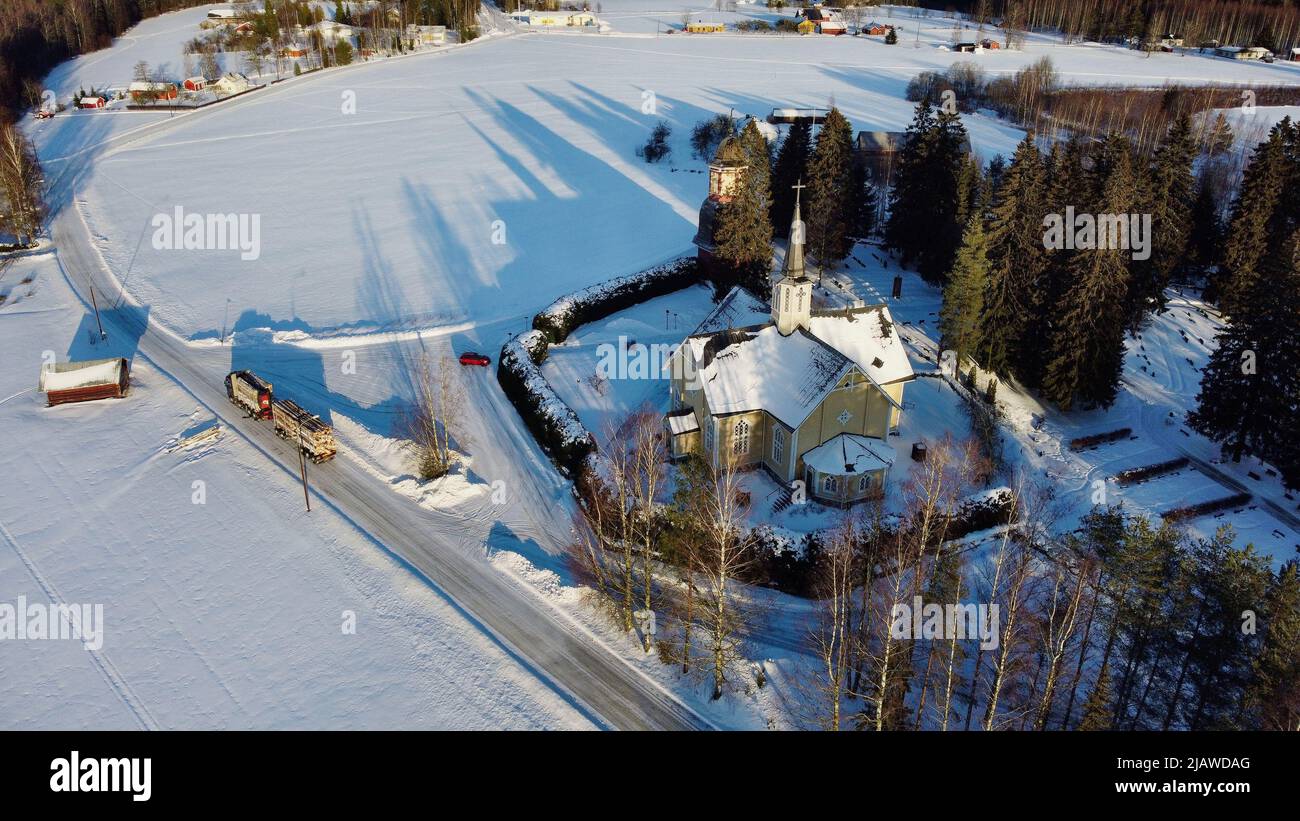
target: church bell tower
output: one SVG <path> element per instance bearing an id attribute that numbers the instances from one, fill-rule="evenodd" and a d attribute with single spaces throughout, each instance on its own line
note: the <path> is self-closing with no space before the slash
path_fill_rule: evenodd
<path id="1" fill-rule="evenodd" d="M 796 200 L 789 236 L 789 246 L 782 270 L 782 276 L 773 287 L 771 307 L 771 315 L 779 333 L 787 337 L 797 328 L 810 329 L 811 304 L 813 283 L 806 275 L 804 256 L 805 226 L 801 218 L 800 194 L 803 187 L 801 182 L 795 186 Z"/>

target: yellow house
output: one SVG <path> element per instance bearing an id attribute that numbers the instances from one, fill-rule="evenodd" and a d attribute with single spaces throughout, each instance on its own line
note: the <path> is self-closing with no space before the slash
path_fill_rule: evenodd
<path id="1" fill-rule="evenodd" d="M 810 20 L 805 19 L 798 24 L 798 32 L 802 35 L 810 35 L 816 32 L 816 23 Z"/>
<path id="2" fill-rule="evenodd" d="M 725 31 L 725 24 L 719 23 L 691 22 L 686 25 L 687 33 L 720 33 Z"/>
<path id="3" fill-rule="evenodd" d="M 915 376 L 886 305 L 827 310 L 811 309 L 813 283 L 805 271 L 799 206 L 796 202 L 791 245 L 780 280 L 773 287 L 770 321 L 760 325 L 698 332 L 688 337 L 669 359 L 672 408 L 664 421 L 674 459 L 697 452 L 716 467 L 728 461 L 739 467 L 763 467 L 784 484 L 802 480 L 809 495 L 831 504 L 844 505 L 879 495 L 896 454 L 886 440 L 901 420 L 904 386 Z M 734 290 L 713 314 L 726 313 L 739 292 Z"/>

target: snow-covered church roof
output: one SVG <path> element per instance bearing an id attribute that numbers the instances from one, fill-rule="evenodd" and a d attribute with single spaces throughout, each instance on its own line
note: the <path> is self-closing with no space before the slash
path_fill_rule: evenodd
<path id="1" fill-rule="evenodd" d="M 896 456 L 893 448 L 881 440 L 858 435 L 845 433 L 835 436 L 803 455 L 804 463 L 819 473 L 839 475 L 861 474 L 889 468 L 894 463 Z"/>
<path id="2" fill-rule="evenodd" d="M 854 365 L 849 359 L 802 329 L 783 337 L 773 324 L 692 337 L 688 341 L 698 369 L 698 378 L 712 413 L 721 414 L 765 410 L 790 428 L 797 428 L 818 405 L 822 399 Z"/>
<path id="3" fill-rule="evenodd" d="M 911 365 L 887 306 L 881 305 L 811 312 L 808 329 L 799 328 L 784 337 L 771 322 L 734 329 L 733 320 L 753 317 L 761 303 L 745 290 L 735 288 L 686 342 L 711 412 L 718 415 L 764 409 L 789 427 L 798 427 L 854 365 L 878 387 L 913 378 Z M 893 404 L 898 404 L 882 389 L 882 394 Z"/>
<path id="4" fill-rule="evenodd" d="M 881 385 L 913 378 L 914 374 L 905 350 L 887 306 L 883 304 L 856 308 L 812 311 L 810 321 L 810 329 L 813 335 L 855 362 L 870 379 Z"/>

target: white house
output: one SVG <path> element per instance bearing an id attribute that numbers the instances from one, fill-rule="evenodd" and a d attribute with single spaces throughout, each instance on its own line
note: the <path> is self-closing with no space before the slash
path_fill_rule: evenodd
<path id="1" fill-rule="evenodd" d="M 306 32 L 319 34 L 324 41 L 334 43 L 344 40 L 349 40 L 355 35 L 352 27 L 330 20 L 324 20 L 306 27 Z"/>
<path id="2" fill-rule="evenodd" d="M 563 27 L 594 26 L 598 23 L 595 15 L 589 12 L 578 12 L 558 11 L 554 12 L 525 10 L 521 9 L 510 14 L 511 18 L 520 24 L 536 27 Z"/>
<path id="3" fill-rule="evenodd" d="M 440 25 L 430 26 L 426 25 L 408 24 L 406 31 L 406 38 L 421 46 L 438 46 L 446 43 L 446 26 Z"/>

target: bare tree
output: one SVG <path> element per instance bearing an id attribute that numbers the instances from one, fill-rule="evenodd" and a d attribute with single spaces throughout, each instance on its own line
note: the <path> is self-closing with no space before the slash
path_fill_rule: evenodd
<path id="1" fill-rule="evenodd" d="M 690 547 L 699 582 L 699 616 L 711 662 L 714 700 L 722 697 L 728 673 L 740 657 L 740 648 L 747 617 L 742 607 L 738 578 L 752 566 L 755 556 L 755 540 L 744 519 L 746 502 L 739 486 L 738 475 L 732 462 L 728 461 L 719 467 L 711 470 L 703 495 L 694 511 L 702 538 Z"/>
<path id="2" fill-rule="evenodd" d="M 1040 642 L 1047 661 L 1043 691 L 1034 725 L 1039 730 L 1046 729 L 1067 653 L 1076 641 L 1082 606 L 1085 602 L 1088 580 L 1093 572 L 1087 559 L 1072 562 L 1063 556 L 1056 564 L 1050 593 L 1045 604 L 1040 626 Z"/>
<path id="3" fill-rule="evenodd" d="M 847 694 L 850 666 L 850 647 L 853 641 L 853 604 L 860 535 L 858 519 L 851 515 L 844 518 L 831 536 L 818 561 L 819 576 L 814 590 L 816 597 L 813 625 L 808 633 L 808 645 L 816 658 L 809 689 L 817 710 L 815 721 L 820 728 L 835 731 L 841 728 L 843 699 Z"/>
<path id="4" fill-rule="evenodd" d="M 457 430 L 455 421 L 463 417 L 465 400 L 457 376 L 458 372 L 453 361 L 446 357 L 438 361 L 436 369 L 428 356 L 422 356 L 415 372 L 414 399 L 405 419 L 405 432 L 412 442 L 417 462 L 417 472 L 421 479 L 428 480 L 444 476 L 456 461 L 451 444 L 455 441 L 463 448 L 467 444 Z"/>
<path id="5" fill-rule="evenodd" d="M 33 245 L 44 221 L 45 209 L 42 193 L 43 179 L 38 159 L 32 146 L 18 129 L 11 124 L 0 122 L 0 193 L 4 207 L 0 222 L 13 234 L 20 245 Z"/>

